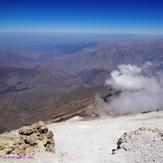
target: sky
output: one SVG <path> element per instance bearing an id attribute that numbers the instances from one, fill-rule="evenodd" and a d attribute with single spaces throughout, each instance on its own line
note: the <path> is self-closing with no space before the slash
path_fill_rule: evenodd
<path id="1" fill-rule="evenodd" d="M 163 34 L 163 1 L 151 0 L 129 0 L 131 1 L 123 0 L 106 0 L 96 0 L 92 1 L 86 0 L 43 0 L 38 1 L 34 0 L 0 0 L 0 32 L 50 32 L 73 33 L 103 33 L 120 34 L 118 33 L 127 34 Z"/>

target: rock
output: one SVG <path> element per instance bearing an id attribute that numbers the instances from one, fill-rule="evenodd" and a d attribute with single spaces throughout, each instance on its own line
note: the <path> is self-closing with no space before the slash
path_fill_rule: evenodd
<path id="1" fill-rule="evenodd" d="M 119 138 L 117 144 L 117 149 L 120 149 L 121 147 L 122 142 L 123 142 L 122 138 Z"/>
<path id="2" fill-rule="evenodd" d="M 55 150 L 54 146 L 55 148 L 54 140 L 52 143 L 47 145 L 45 150 L 48 152 L 54 152 Z"/>
<path id="3" fill-rule="evenodd" d="M 41 152 L 41 153 L 46 151 L 49 152 L 54 152 L 55 146 L 54 140 L 53 138 L 53 134 L 50 130 L 49 132 L 48 129 L 44 122 L 40 121 L 37 123 L 35 123 L 31 125 L 25 126 L 19 129 L 17 134 L 16 132 L 15 135 L 9 136 L 9 132 L 7 136 L 1 138 L 0 141 L 0 156 L 3 155 L 11 155 L 9 154 L 21 156 L 29 155 L 33 155 L 37 153 Z"/>
<path id="4" fill-rule="evenodd" d="M 41 136 L 41 133 L 39 132 L 34 133 L 39 137 Z"/>
<path id="5" fill-rule="evenodd" d="M 19 134 L 22 135 L 29 135 L 33 134 L 34 130 L 31 126 L 25 126 L 19 129 Z"/>
<path id="6" fill-rule="evenodd" d="M 26 155 L 26 151 L 28 147 L 28 145 L 24 143 L 24 144 L 19 145 L 21 146 L 17 146 L 19 147 L 15 149 L 14 154 L 20 156 L 25 156 Z"/>
<path id="7" fill-rule="evenodd" d="M 14 149 L 14 147 L 8 147 L 5 152 L 7 154 L 11 154 Z"/>
<path id="8" fill-rule="evenodd" d="M 44 139 L 44 135 L 42 133 L 39 137 L 38 135 L 38 139 L 42 141 Z"/>
<path id="9" fill-rule="evenodd" d="M 161 133 L 160 136 L 163 137 L 163 133 Z"/>
<path id="10" fill-rule="evenodd" d="M 46 126 L 44 122 L 42 121 L 37 122 L 39 123 L 35 123 L 31 125 L 33 127 L 31 128 L 38 129 L 42 127 L 42 126 Z"/>
<path id="11" fill-rule="evenodd" d="M 38 140 L 36 135 L 31 135 L 28 137 L 27 138 L 25 141 L 25 143 L 30 145 L 31 146 L 37 145 L 38 144 Z"/>
<path id="12" fill-rule="evenodd" d="M 1 150 L 5 149 L 5 145 L 0 144 L 0 150 Z"/>
<path id="13" fill-rule="evenodd" d="M 18 143 L 16 144 L 20 145 L 23 144 L 25 139 L 23 140 L 24 139 L 19 139 Z"/>
<path id="14" fill-rule="evenodd" d="M 53 142 L 53 140 L 51 139 L 49 139 L 45 137 L 43 141 L 43 143 L 45 147 L 49 144 L 52 144 Z"/>
<path id="15" fill-rule="evenodd" d="M 50 131 L 48 131 L 47 134 L 46 134 L 48 139 L 53 139 L 53 135 L 54 136 L 52 132 Z"/>
<path id="16" fill-rule="evenodd" d="M 48 129 L 47 126 L 42 126 L 37 130 L 42 133 L 47 133 Z"/>
<path id="17" fill-rule="evenodd" d="M 116 149 L 112 149 L 112 154 L 115 154 Z"/>

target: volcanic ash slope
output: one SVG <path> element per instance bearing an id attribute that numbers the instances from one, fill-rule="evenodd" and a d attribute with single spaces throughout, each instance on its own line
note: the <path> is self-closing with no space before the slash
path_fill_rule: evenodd
<path id="1" fill-rule="evenodd" d="M 152 162 L 163 163 L 163 112 L 151 112 L 153 113 L 142 114 L 123 116 L 115 118 L 105 118 L 88 121 L 70 121 L 48 125 L 50 129 L 55 133 L 56 143 L 56 153 L 49 158 L 48 156 L 49 162 L 68 163 L 106 163 L 110 162 L 117 163 L 133 163 L 140 162 L 138 163 Z M 122 149 L 116 150 L 114 155 L 112 152 L 112 150 L 117 148 L 118 139 L 122 137 L 123 140 L 124 133 L 126 133 L 127 141 L 122 144 Z M 127 150 L 123 150 L 123 145 L 129 149 Z"/>

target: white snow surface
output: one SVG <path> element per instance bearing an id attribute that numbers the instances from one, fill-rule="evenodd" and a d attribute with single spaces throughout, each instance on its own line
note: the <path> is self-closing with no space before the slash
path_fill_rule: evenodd
<path id="1" fill-rule="evenodd" d="M 137 129 L 141 127 L 163 130 L 163 112 L 153 112 L 145 114 L 130 115 L 112 118 L 104 117 L 100 119 L 91 120 L 87 121 L 79 121 L 81 120 L 73 121 L 67 121 L 59 123 L 55 123 L 48 125 L 49 129 L 54 132 L 54 137 L 56 145 L 56 149 L 55 153 L 51 154 L 49 153 L 38 156 L 33 160 L 28 160 L 29 162 L 44 163 L 132 163 L 145 163 L 149 159 L 142 159 L 142 157 L 138 157 L 133 155 L 128 154 L 124 154 L 124 152 L 118 152 L 113 155 L 111 150 L 116 148 L 117 140 L 122 136 L 124 132 L 129 132 Z M 158 148 L 154 148 L 156 153 L 161 151 L 162 152 L 163 150 L 158 150 L 161 146 L 163 149 L 163 140 Z M 163 152 L 162 157 L 157 163 L 162 163 L 163 159 Z M 145 146 L 148 145 L 144 142 L 141 142 L 141 146 Z M 148 155 L 144 158 L 151 157 L 150 152 L 147 151 Z M 143 149 L 146 150 L 146 148 Z M 19 161 L 22 162 L 22 160 Z"/>

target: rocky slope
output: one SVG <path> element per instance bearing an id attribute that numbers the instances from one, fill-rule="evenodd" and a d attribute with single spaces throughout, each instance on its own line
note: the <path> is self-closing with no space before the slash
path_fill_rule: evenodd
<path id="1" fill-rule="evenodd" d="M 26 124 L 27 122 L 30 123 L 44 119 L 47 119 L 49 114 L 55 113 L 55 103 L 65 94 L 80 86 L 80 81 L 78 77 L 74 75 L 58 70 L 52 71 L 38 67 L 34 69 L 1 66 L 0 69 L 0 123 L 1 121 L 0 128 L 0 132 L 7 130 L 16 128 Z M 64 101 L 62 101 L 62 102 L 64 106 Z M 41 113 L 44 112 L 44 114 Z M 8 119 L 8 121 L 5 120 Z"/>
<path id="2" fill-rule="evenodd" d="M 138 162 L 138 159 L 140 163 L 147 162 L 156 162 L 158 163 L 163 161 L 163 155 L 162 157 L 163 151 L 163 130 L 158 129 L 157 127 L 155 128 L 147 128 L 143 127 L 126 133 L 126 132 L 119 138 L 117 143 L 117 147 L 116 151 L 115 149 L 112 150 L 112 154 L 119 155 L 117 154 L 122 155 L 127 158 L 128 158 L 128 162 Z"/>
<path id="3" fill-rule="evenodd" d="M 14 155 L 6 154 L 6 157 L 0 157 L 0 161 L 6 163 L 17 163 L 21 162 L 28 163 L 49 163 L 53 162 L 64 163 L 97 163 L 101 162 L 103 163 L 107 162 L 120 163 L 134 163 L 141 162 L 139 163 L 153 162 L 162 163 L 163 159 L 163 136 L 162 138 L 163 130 L 163 112 L 158 112 L 149 112 L 151 113 L 122 116 L 114 118 L 104 117 L 99 118 L 101 119 L 87 120 L 87 121 L 79 117 L 75 117 L 71 119 L 64 122 L 58 123 L 53 123 L 48 125 L 48 128 L 54 133 L 55 147 L 55 153 L 51 152 L 44 152 L 48 149 L 43 144 L 48 141 L 49 143 L 49 136 L 52 138 L 52 133 L 47 130 L 46 126 L 40 127 L 38 128 L 42 122 L 36 123 L 31 126 L 27 126 L 19 129 L 19 134 L 18 129 L 14 138 L 15 131 L 10 132 L 10 135 L 14 141 L 20 143 L 20 148 L 22 143 L 22 136 L 23 138 L 23 142 L 30 150 L 28 157 L 14 157 Z M 50 138 L 51 145 L 50 149 L 54 149 L 53 139 Z M 14 152 L 13 153 L 17 151 L 16 145 L 13 151 L 10 147 L 10 150 L 6 153 L 10 152 Z M 0 152 L 7 152 L 1 148 L 4 146 L 1 146 Z M 31 150 L 36 152 L 35 155 L 32 155 Z M 1 135 L 0 140 L 3 140 L 2 145 L 4 141 Z M 5 142 L 9 143 L 12 142 L 8 140 Z M 33 138 L 34 135 L 38 135 L 35 137 L 38 139 Z M 20 150 L 23 152 L 29 150 Z M 37 145 L 41 144 L 41 148 Z M 19 137 L 18 142 L 16 137 Z M 6 149 L 8 149 L 8 145 Z"/>
<path id="4" fill-rule="evenodd" d="M 53 147 L 55 146 L 52 132 L 48 130 L 47 126 L 42 122 L 40 120 L 40 122 L 29 125 L 23 127 L 18 130 L 7 133 L 1 134 L 0 137 L 0 155 L 1 157 L 10 156 L 21 156 L 19 157 L 28 156 L 32 156 L 38 154 L 36 153 L 50 152 L 54 152 L 55 148 Z"/>

